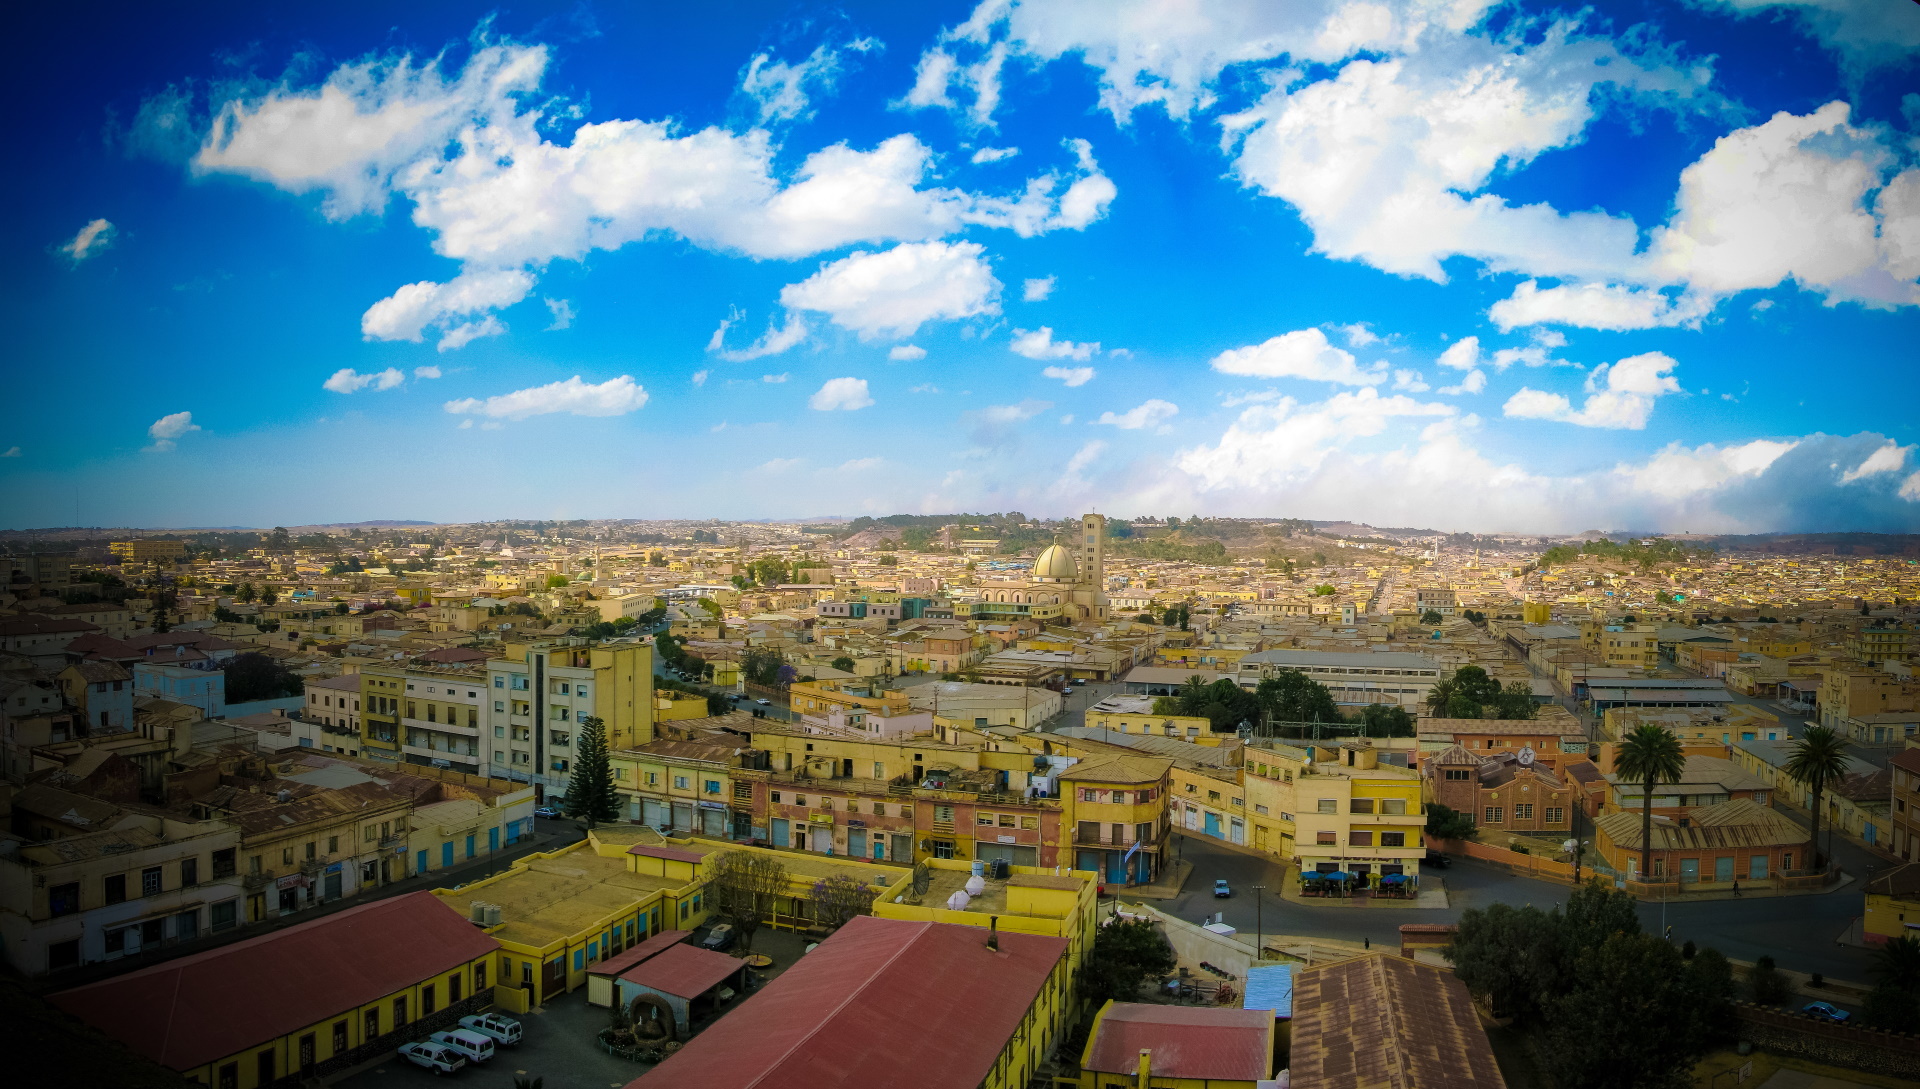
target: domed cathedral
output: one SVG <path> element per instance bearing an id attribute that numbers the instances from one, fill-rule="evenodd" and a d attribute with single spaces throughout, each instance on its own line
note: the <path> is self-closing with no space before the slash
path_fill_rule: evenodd
<path id="1" fill-rule="evenodd" d="M 1104 586 L 1104 544 L 1107 522 L 1103 515 L 1085 514 L 1077 522 L 1071 543 L 1047 546 L 1035 560 L 1029 581 L 987 585 L 968 611 L 973 619 L 985 621 L 1025 618 L 1068 624 L 1105 622 L 1109 615 Z"/>

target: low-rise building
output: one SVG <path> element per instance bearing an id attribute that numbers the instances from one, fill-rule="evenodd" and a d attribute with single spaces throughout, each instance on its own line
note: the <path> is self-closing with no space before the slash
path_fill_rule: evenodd
<path id="1" fill-rule="evenodd" d="M 1785 815 L 1750 800 L 1741 799 L 1690 810 L 1683 816 L 1654 816 L 1651 881 L 1679 883 L 1685 891 L 1732 887 L 1737 882 L 1756 884 L 1799 874 L 1811 861 L 1811 839 L 1808 831 Z M 1595 821 L 1595 848 L 1614 870 L 1638 882 L 1641 878 L 1642 816 L 1639 812 L 1622 810 L 1604 815 Z"/>
<path id="2" fill-rule="evenodd" d="M 1108 756 L 1083 759 L 1058 774 L 1062 806 L 1062 836 L 1070 829 L 1075 869 L 1099 873 L 1106 884 L 1118 886 L 1151 883 L 1165 867 L 1169 835 L 1169 798 L 1172 761 L 1142 756 Z"/>
<path id="3" fill-rule="evenodd" d="M 1269 1010 L 1157 1005 L 1108 1000 L 1095 1015 L 1087 1043 L 1079 1059 L 1079 1089 L 1105 1089 L 1116 1084 L 1221 1089 L 1253 1089 L 1271 1083 L 1276 1050 L 1277 1021 Z"/>
<path id="4" fill-rule="evenodd" d="M 1478 1089 L 1504 1089 L 1505 1082 L 1467 987 L 1451 972 L 1387 954 L 1375 953 L 1332 964 L 1311 966 L 1300 972 L 1293 996 L 1294 1017 L 1291 1024 L 1290 1079 L 1293 1089 L 1368 1089 L 1372 1087 L 1474 1087 Z"/>
<path id="5" fill-rule="evenodd" d="M 120 663 L 95 659 L 84 659 L 69 666 L 56 675 L 57 681 L 89 733 L 123 732 L 133 728 L 133 701 L 135 686 L 132 674 Z"/>
<path id="6" fill-rule="evenodd" d="M 1905 937 L 1920 938 L 1920 863 L 1903 863 L 1881 871 L 1869 880 L 1864 889 L 1863 938 L 1868 945 L 1878 945 Z"/>
<path id="7" fill-rule="evenodd" d="M 1920 747 L 1907 747 L 1889 759 L 1889 794 L 1890 808 L 1888 814 L 1890 833 L 1886 848 L 1903 861 L 1920 862 Z"/>
<path id="8" fill-rule="evenodd" d="M 1356 706 L 1379 703 L 1402 706 L 1412 712 L 1425 704 L 1427 697 L 1442 675 L 1440 663 L 1426 655 L 1401 652 L 1340 652 L 1276 649 L 1247 654 L 1239 660 L 1236 676 L 1242 687 L 1250 688 L 1284 670 L 1294 670 L 1327 687 L 1337 703 Z"/>
<path id="9" fill-rule="evenodd" d="M 1419 772 L 1379 763 L 1375 747 L 1363 739 L 1343 742 L 1333 748 L 1316 747 L 1313 762 L 1294 777 L 1296 816 L 1295 861 L 1301 873 L 1347 872 L 1368 879 L 1398 874 L 1417 879 L 1425 849 L 1423 835 L 1425 816 Z"/>

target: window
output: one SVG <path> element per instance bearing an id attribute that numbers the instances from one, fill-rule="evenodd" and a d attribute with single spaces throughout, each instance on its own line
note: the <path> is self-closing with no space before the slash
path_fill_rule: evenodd
<path id="1" fill-rule="evenodd" d="M 435 988 L 433 984 L 426 984 L 421 986 L 421 1012 L 423 1017 L 433 1014 L 436 1006 Z"/>
<path id="2" fill-rule="evenodd" d="M 770 793 L 770 802 L 774 804 L 781 804 L 781 792 L 774 791 Z M 648 780 L 650 785 L 652 782 L 652 775 L 649 773 Z"/>
<path id="3" fill-rule="evenodd" d="M 380 1035 L 379 1020 L 379 1012 L 377 1007 L 366 1010 L 364 1014 L 363 1042 L 371 1042 Z"/>
<path id="4" fill-rule="evenodd" d="M 293 848 L 289 846 L 282 849 L 282 866 L 293 866 Z"/>
<path id="5" fill-rule="evenodd" d="M 978 825 L 983 826 L 991 827 L 995 825 L 995 818 L 993 814 L 987 813 L 978 813 L 976 819 Z"/>
<path id="6" fill-rule="evenodd" d="M 1404 815 L 1407 811 L 1407 803 L 1405 799 L 1382 799 L 1380 803 L 1380 813 L 1390 815 Z"/>
<path id="7" fill-rule="evenodd" d="M 936 839 L 931 841 L 933 857 L 944 859 L 951 859 L 955 857 L 954 846 L 954 841 Z"/>
<path id="8" fill-rule="evenodd" d="M 348 1049 L 348 1022 L 344 1019 L 334 1023 L 332 1030 L 332 1041 L 334 1054 L 340 1054 Z"/>
<path id="9" fill-rule="evenodd" d="M 182 888 L 191 887 L 198 884 L 198 858 L 188 858 L 182 860 L 180 864 L 181 870 L 181 884 Z"/>
<path id="10" fill-rule="evenodd" d="M 1531 803 L 1517 803 L 1514 807 L 1514 815 L 1516 820 L 1527 820 L 1532 818 L 1534 805 Z"/>
<path id="11" fill-rule="evenodd" d="M 338 853 L 338 836 L 330 836 L 328 842 L 328 846 L 327 850 L 328 854 L 333 854 Z"/>
<path id="12" fill-rule="evenodd" d="M 1374 812 L 1374 800 L 1369 798 L 1350 798 L 1349 812 L 1357 814 L 1370 814 Z"/>
<path id="13" fill-rule="evenodd" d="M 1547 807 L 1545 810 L 1545 822 L 1550 825 L 1557 825 L 1565 823 L 1565 809 L 1562 807 Z"/>
<path id="14" fill-rule="evenodd" d="M 1321 831 L 1316 833 L 1316 843 L 1319 845 L 1337 845 L 1337 833 L 1332 831 Z"/>
<path id="15" fill-rule="evenodd" d="M 487 986 L 487 979 L 488 973 L 486 961 L 480 961 L 474 965 L 474 986 L 476 994 Z"/>
<path id="16" fill-rule="evenodd" d="M 49 911 L 51 916 L 62 916 L 77 913 L 80 909 L 79 885 L 76 881 L 49 887 Z"/>
<path id="17" fill-rule="evenodd" d="M 1330 814 L 1337 813 L 1337 799 L 1327 798 L 1317 799 L 1317 812 L 1325 814 Z"/>
<path id="18" fill-rule="evenodd" d="M 304 850 L 305 860 L 310 861 L 316 860 L 317 855 L 317 841 L 310 841 L 305 844 Z"/>
<path id="19" fill-rule="evenodd" d="M 934 805 L 934 819 L 938 821 L 951 823 L 954 818 L 954 809 L 952 806 Z"/>
<path id="20" fill-rule="evenodd" d="M 406 996 L 401 996 L 394 999 L 392 1022 L 395 1027 L 408 1023 L 408 1001 Z"/>
<path id="21" fill-rule="evenodd" d="M 103 900 L 105 904 L 110 905 L 122 903 L 127 899 L 126 891 L 127 886 L 125 873 L 106 876 L 103 880 Z"/>
<path id="22" fill-rule="evenodd" d="M 673 785 L 675 789 L 686 789 L 688 786 L 688 780 L 686 776 L 676 776 L 673 777 Z"/>
<path id="23" fill-rule="evenodd" d="M 233 928 L 238 922 L 238 900 L 229 900 L 224 902 L 214 904 L 211 909 L 211 928 L 216 931 Z"/>
<path id="24" fill-rule="evenodd" d="M 704 790 L 706 794 L 718 795 L 721 791 L 721 785 L 719 781 L 715 780 L 706 780 L 704 783 Z"/>
<path id="25" fill-rule="evenodd" d="M 212 862 L 213 878 L 232 877 L 236 871 L 236 848 L 230 848 L 214 851 L 212 855 Z"/>
<path id="26" fill-rule="evenodd" d="M 1405 847 L 1405 832 L 1381 832 L 1380 837 L 1380 847 Z"/>
<path id="27" fill-rule="evenodd" d="M 1368 847 L 1373 845 L 1373 832 L 1354 830 L 1349 832 L 1348 845 L 1353 846 Z"/>
<path id="28" fill-rule="evenodd" d="M 1502 807 L 1496 806 L 1487 806 L 1484 811 L 1486 824 L 1501 823 L 1503 819 L 1503 811 Z"/>

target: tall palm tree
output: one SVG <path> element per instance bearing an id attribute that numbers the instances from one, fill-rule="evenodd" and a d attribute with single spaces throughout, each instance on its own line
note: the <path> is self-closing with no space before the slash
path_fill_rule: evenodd
<path id="1" fill-rule="evenodd" d="M 1677 737 L 1661 727 L 1650 723 L 1639 726 L 1622 742 L 1615 756 L 1615 770 L 1622 779 L 1642 783 L 1643 841 L 1641 868 L 1641 880 L 1649 880 L 1652 874 L 1651 855 L 1652 800 L 1656 783 L 1677 783 L 1684 772 L 1685 758 Z"/>
<path id="2" fill-rule="evenodd" d="M 1807 786 L 1810 791 L 1814 861 L 1813 869 L 1819 870 L 1824 863 L 1819 844 L 1822 793 L 1829 781 L 1836 781 L 1845 777 L 1850 760 L 1846 752 L 1845 743 L 1837 733 L 1825 726 L 1809 726 L 1804 737 L 1794 744 L 1784 769 L 1791 778 Z"/>

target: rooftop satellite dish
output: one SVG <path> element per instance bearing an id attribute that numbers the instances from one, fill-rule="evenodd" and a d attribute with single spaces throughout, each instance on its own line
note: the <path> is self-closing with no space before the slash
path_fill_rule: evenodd
<path id="1" fill-rule="evenodd" d="M 1519 751 L 1517 755 L 1518 763 L 1522 766 L 1530 766 L 1535 762 L 1536 754 L 1534 750 L 1529 746 L 1523 746 Z"/>

